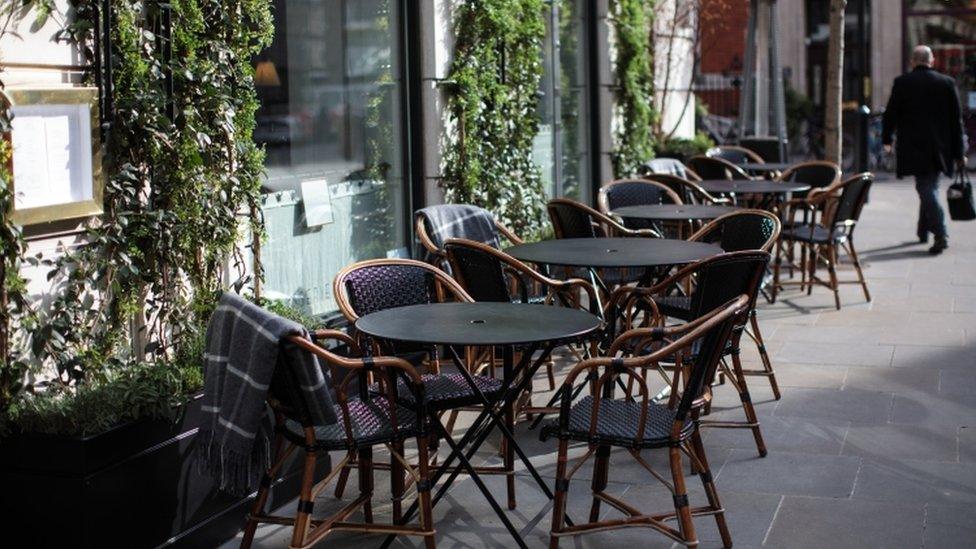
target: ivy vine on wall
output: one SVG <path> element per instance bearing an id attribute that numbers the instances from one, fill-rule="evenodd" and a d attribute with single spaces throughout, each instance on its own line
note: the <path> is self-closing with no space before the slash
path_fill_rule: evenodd
<path id="1" fill-rule="evenodd" d="M 259 201 L 263 154 L 251 140 L 258 103 L 254 92 L 252 58 L 269 44 L 274 30 L 268 0 L 153 0 L 144 2 L 112 0 L 111 52 L 114 69 L 113 109 L 106 162 L 105 214 L 86 226 L 85 245 L 44 261 L 50 268 L 52 296 L 28 342 L 37 363 L 54 366 L 61 386 L 102 382 L 118 377 L 118 372 L 141 362 L 163 366 L 198 363 L 203 328 L 217 293 L 227 279 L 244 285 L 243 268 L 226 272 L 228 263 L 243 267 L 239 244 L 244 226 L 261 233 L 260 220 L 253 214 Z M 70 0 L 75 16 L 60 35 L 91 55 L 92 32 L 96 25 L 92 0 Z M 166 9 L 172 10 L 172 33 L 163 33 Z M 4 265 L 13 257 L 5 246 Z"/>
<path id="2" fill-rule="evenodd" d="M 611 0 L 609 18 L 614 32 L 616 53 L 613 63 L 617 86 L 615 92 L 615 115 L 618 120 L 614 132 L 613 170 L 616 178 L 632 176 L 641 164 L 654 157 L 654 138 L 653 129 L 658 115 L 654 107 L 654 78 L 653 25 L 655 0 Z"/>
<path id="3" fill-rule="evenodd" d="M 456 41 L 452 66 L 447 80 L 451 85 L 447 106 L 448 116 L 452 129 L 445 146 L 442 183 L 448 202 L 477 204 L 489 210 L 501 221 L 522 235 L 532 236 L 543 228 L 545 194 L 540 172 L 532 157 L 533 140 L 538 132 L 538 92 L 542 73 L 541 48 L 545 33 L 544 0 L 465 0 L 456 6 Z"/>

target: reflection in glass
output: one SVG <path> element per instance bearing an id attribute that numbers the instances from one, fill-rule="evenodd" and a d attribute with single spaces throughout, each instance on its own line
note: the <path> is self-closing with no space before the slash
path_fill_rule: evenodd
<path id="1" fill-rule="evenodd" d="M 273 44 L 255 59 L 255 82 L 261 106 L 256 117 L 255 140 L 266 148 L 265 214 L 268 238 L 262 249 L 268 297 L 287 298 L 315 314 L 334 310 L 330 281 L 341 267 L 358 260 L 403 252 L 403 175 L 400 138 L 401 86 L 396 35 L 396 14 L 389 0 L 274 0 L 275 32 Z M 303 200 L 302 185 L 318 198 L 306 205 Z M 310 224 L 305 214 L 323 224 Z"/>

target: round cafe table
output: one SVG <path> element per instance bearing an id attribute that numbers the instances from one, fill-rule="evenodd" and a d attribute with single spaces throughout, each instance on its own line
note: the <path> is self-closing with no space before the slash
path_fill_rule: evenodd
<path id="1" fill-rule="evenodd" d="M 793 165 L 789 163 L 777 162 L 762 163 L 748 162 L 746 163 L 738 164 L 739 167 L 748 172 L 766 175 L 779 173 L 788 169 Z"/>
<path id="2" fill-rule="evenodd" d="M 505 252 L 521 261 L 538 264 L 595 269 L 616 268 L 642 268 L 681 265 L 694 262 L 723 252 L 717 245 L 705 243 L 671 239 L 641 238 L 621 238 L 595 238 L 555 239 L 523 244 L 506 248 Z"/>
<path id="3" fill-rule="evenodd" d="M 654 204 L 652 205 L 640 205 L 620 207 L 610 212 L 616 216 L 627 219 L 638 219 L 666 221 L 710 220 L 735 211 L 740 208 L 719 205 L 679 204 Z"/>
<path id="4" fill-rule="evenodd" d="M 483 482 L 469 460 L 496 427 L 507 441 L 504 461 L 506 470 L 514 470 L 514 458 L 516 453 L 544 493 L 552 500 L 552 492 L 519 446 L 510 429 L 514 422 L 514 404 L 519 395 L 527 389 L 535 373 L 549 358 L 553 349 L 558 345 L 585 340 L 596 336 L 603 326 L 601 319 L 585 311 L 571 308 L 533 304 L 477 302 L 473 303 L 438 303 L 415 305 L 382 310 L 360 317 L 354 325 L 358 331 L 380 340 L 442 345 L 449 350 L 459 372 L 471 388 L 483 400 L 483 409 L 459 442 L 455 442 L 436 416 L 431 416 L 431 423 L 451 448 L 451 453 L 440 465 L 431 480 L 434 486 L 449 471 L 449 477 L 439 488 L 433 499 L 435 505 L 448 490 L 463 469 L 471 478 L 520 547 L 527 547 L 521 536 Z M 494 400 L 490 400 L 478 387 L 465 366 L 457 349 L 465 347 L 503 347 L 503 384 Z M 408 521 L 418 509 L 415 502 L 403 515 L 402 522 Z M 508 475 L 507 481 L 514 487 L 514 476 Z M 522 357 L 515 363 L 516 346 Z M 392 536 L 388 536 L 384 546 L 392 543 Z M 514 500 L 509 502 L 509 508 L 514 509 Z M 460 464 L 451 469 L 456 459 Z"/>
<path id="5" fill-rule="evenodd" d="M 788 181 L 752 180 L 705 180 L 696 182 L 702 188 L 710 193 L 735 194 L 781 194 L 793 192 L 802 192 L 810 190 L 811 186 L 808 184 Z"/>

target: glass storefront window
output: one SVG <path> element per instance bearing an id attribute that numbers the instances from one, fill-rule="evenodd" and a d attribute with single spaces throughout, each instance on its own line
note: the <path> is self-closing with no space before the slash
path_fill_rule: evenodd
<path id="1" fill-rule="evenodd" d="M 402 160 L 402 84 L 397 36 L 398 18 L 393 0 L 274 0 L 275 32 L 273 44 L 255 60 L 255 82 L 260 103 L 254 139 L 266 149 L 266 194 L 264 204 L 267 238 L 262 247 L 266 297 L 285 299 L 313 314 L 335 310 L 330 281 L 341 267 L 361 259 L 406 254 L 404 207 L 404 168 Z"/>
<path id="2" fill-rule="evenodd" d="M 588 133 L 586 51 L 583 46 L 585 37 L 585 0 L 559 0 L 545 5 L 546 35 L 543 45 L 543 71 L 538 112 L 539 118 L 539 133 L 535 139 L 533 156 L 542 171 L 542 179 L 549 197 L 563 196 L 585 201 L 589 199 L 590 190 L 589 137 Z"/>

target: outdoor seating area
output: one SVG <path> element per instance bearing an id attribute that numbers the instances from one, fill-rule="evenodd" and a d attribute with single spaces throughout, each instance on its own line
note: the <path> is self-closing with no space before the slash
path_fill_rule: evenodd
<path id="1" fill-rule="evenodd" d="M 865 241 L 866 271 L 883 300 L 872 303 L 841 287 L 846 306 L 838 311 L 829 292 L 809 294 L 810 284 L 780 291 L 774 303 L 769 251 L 779 246 L 784 264 L 790 240 L 780 232 L 780 218 L 762 210 L 737 209 L 706 223 L 685 242 L 705 242 L 711 249 L 691 248 L 652 232 L 607 238 L 596 228 L 589 241 L 560 252 L 559 239 L 510 247 L 503 236 L 488 238 L 489 244 L 464 239 L 464 227 L 486 227 L 501 235 L 488 214 L 469 207 L 457 208 L 479 221 L 433 227 L 430 212 L 419 212 L 434 264 L 382 259 L 351 267 L 335 280 L 355 329 L 341 347 L 346 356 L 308 345 L 335 371 L 348 371 L 337 413 L 351 434 L 343 450 L 333 445 L 335 469 L 319 484 L 303 483 L 303 493 L 276 513 L 299 513 L 295 529 L 257 507 L 241 539 L 225 547 L 307 546 L 327 535 L 326 546 L 409 546 L 423 542 L 440 546 L 599 546 L 634 543 L 653 548 L 697 540 L 704 546 L 815 546 L 833 528 L 846 532 L 841 547 L 922 545 L 937 540 L 958 540 L 966 524 L 954 522 L 954 505 L 967 505 L 972 486 L 965 423 L 974 411 L 968 385 L 949 386 L 969 365 L 968 285 L 939 281 L 943 294 L 929 294 L 926 263 L 908 246 L 884 246 L 908 187 L 889 181 L 875 188 L 859 229 Z M 299 448 L 327 449 L 316 428 L 283 435 Z M 640 242 L 661 261 L 636 270 Z M 913 331 L 945 334 L 930 342 L 900 338 Z M 950 263 L 968 262 L 976 251 L 969 245 Z M 856 277 L 856 264 L 843 259 L 835 268 Z M 554 364 L 556 387 L 537 373 Z M 593 228 L 608 222 L 608 214 L 590 217 Z M 397 413 L 375 413 L 391 402 L 397 401 Z M 924 303 L 934 304 L 949 300 L 946 313 Z M 854 227 L 845 216 L 837 230 Z M 703 224 L 693 216 L 678 223 Z"/>
<path id="2" fill-rule="evenodd" d="M 251 547 L 262 523 L 291 526 L 291 547 L 308 547 L 340 532 L 385 535 L 384 548 L 401 536 L 415 536 L 430 548 L 436 546 L 440 510 L 458 482 L 472 482 L 485 507 L 511 536 L 510 544 L 528 548 L 527 533 L 510 519 L 525 491 L 551 500 L 550 548 L 584 535 L 643 526 L 687 547 L 697 545 L 704 521 L 714 522 L 724 547 L 734 544 L 702 431 L 747 429 L 760 459 L 769 453 L 750 386 L 757 383 L 777 401 L 784 397 L 761 327 L 760 299 L 774 304 L 784 284 L 798 282 L 801 294 L 811 294 L 819 269 L 827 268 L 838 310 L 837 247 L 848 251 L 867 301 L 871 301 L 852 239 L 874 177 L 865 173 L 838 181 L 840 168 L 821 162 L 788 167 L 779 178 L 751 177 L 727 171 L 723 180 L 701 179 L 691 166 L 683 170 L 719 199 L 712 203 L 686 204 L 671 187 L 647 178 L 615 181 L 602 187 L 599 210 L 569 199 L 552 199 L 547 206 L 555 238 L 527 244 L 482 209 L 471 205 L 434 205 L 416 212 L 416 230 L 429 260 L 375 259 L 347 266 L 333 280 L 335 298 L 350 327 L 348 333 L 313 333 L 313 338 L 290 341 L 326 363 L 337 397 L 334 425 L 316 425 L 297 386 L 273 384 L 268 397 L 277 417 L 275 451 L 268 480 L 292 452 L 303 452 L 305 465 L 293 519 L 265 510 L 270 484 L 262 484 L 244 530 L 240 547 Z M 657 481 L 671 493 L 649 510 L 608 491 L 622 453 L 630 453 L 646 482 Z M 554 447 L 548 462 L 533 460 L 515 434 L 534 434 Z M 739 397 L 740 417 L 712 413 L 723 391 Z M 316 456 L 327 451 L 339 452 L 330 475 L 316 480 Z M 331 514 L 315 516 L 317 501 L 331 493 L 343 506 Z M 588 464 L 589 496 L 571 490 L 572 481 Z M 760 365 L 747 368 L 742 360 L 744 339 L 752 344 Z M 497 464 L 478 463 L 489 440 L 497 453 Z M 699 479 L 705 500 L 691 502 L 689 481 Z M 569 513 L 581 505 L 570 499 L 590 500 L 588 514 Z M 488 476 L 504 478 L 504 490 L 490 489 Z M 696 183 L 669 175 L 688 189 Z M 556 465 L 553 479 L 539 472 Z M 536 379 L 545 366 L 548 384 Z"/>

